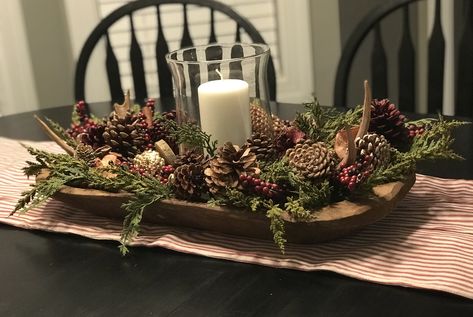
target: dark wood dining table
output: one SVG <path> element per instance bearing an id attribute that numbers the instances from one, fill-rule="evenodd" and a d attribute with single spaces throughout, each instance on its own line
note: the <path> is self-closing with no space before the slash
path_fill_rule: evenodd
<path id="1" fill-rule="evenodd" d="M 116 242 L 92 240 L 78 236 L 20 229 L 0 224 L 0 316 L 284 316 L 473 316 L 473 300 L 441 292 L 377 284 L 346 277 L 329 271 L 316 271 L 308 272 L 271 268 L 180 253 L 160 248 L 133 247 L 130 256 L 122 257 L 118 251 Z M 14 139 L 38 141 L 47 139 L 33 120 L 33 114 L 49 117 L 66 127 L 69 123 L 72 106 L 62 106 L 38 111 L 0 117 L 0 136 Z M 464 125 L 455 134 L 454 149 L 465 157 L 465 161 L 443 161 L 419 164 L 418 172 L 439 177 L 473 179 L 473 125 Z M 273 110 L 283 118 L 292 118 L 302 106 L 287 104 L 273 104 Z M 90 105 L 94 113 L 103 114 L 110 110 L 108 102 Z M 422 115 L 410 115 L 414 118 L 426 117 Z"/>

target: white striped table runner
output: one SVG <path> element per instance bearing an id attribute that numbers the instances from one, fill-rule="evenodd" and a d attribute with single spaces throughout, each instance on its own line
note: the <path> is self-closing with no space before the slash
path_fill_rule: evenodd
<path id="1" fill-rule="evenodd" d="M 355 278 L 380 283 L 445 291 L 473 299 L 473 180 L 448 180 L 417 174 L 417 181 L 411 191 L 392 213 L 381 221 L 352 236 L 328 243 L 309 245 L 287 244 L 285 255 L 281 255 L 272 242 L 209 233 L 186 229 L 152 225 L 142 225 L 141 234 L 132 244 L 154 247 L 162 247 L 182 252 L 241 262 L 308 271 L 313 270 L 328 270 Z M 0 153 L 0 222 L 22 228 L 75 234 L 98 240 L 119 240 L 122 223 L 118 221 L 91 215 L 69 207 L 52 199 L 42 207 L 20 215 L 8 217 L 21 193 L 33 180 L 26 179 L 21 171 L 24 161 L 30 158 L 18 141 L 0 138 L 2 149 Z M 59 151 L 55 145 L 49 142 L 28 143 L 40 148 Z"/>

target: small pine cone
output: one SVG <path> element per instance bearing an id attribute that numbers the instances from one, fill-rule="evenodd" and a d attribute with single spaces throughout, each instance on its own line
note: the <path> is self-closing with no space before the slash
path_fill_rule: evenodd
<path id="1" fill-rule="evenodd" d="M 153 150 L 149 150 L 135 156 L 133 160 L 134 167 L 140 170 L 141 169 L 147 174 L 153 176 L 164 166 L 165 162 L 163 158 L 159 154 L 159 153 Z"/>
<path id="2" fill-rule="evenodd" d="M 175 139 L 168 130 L 166 123 L 166 121 L 176 121 L 176 110 L 171 112 L 165 112 L 161 113 L 161 116 L 153 121 L 151 127 L 148 127 L 149 143 L 153 144 L 161 139 L 167 142 L 174 152 L 178 152 L 178 146 Z"/>
<path id="3" fill-rule="evenodd" d="M 291 126 L 290 121 L 288 120 L 283 120 L 273 114 L 271 117 L 272 117 L 272 121 L 273 125 L 274 135 L 277 136 L 284 132 L 285 130 Z"/>
<path id="4" fill-rule="evenodd" d="M 305 134 L 295 126 L 291 126 L 284 129 L 284 131 L 277 136 L 274 143 L 275 145 L 275 149 L 276 153 L 280 155 L 284 155 L 288 149 L 293 148 L 297 144 L 304 142 L 306 138 Z"/>
<path id="5" fill-rule="evenodd" d="M 355 144 L 357 151 L 357 156 L 362 159 L 367 157 L 371 157 L 371 165 L 373 170 L 379 167 L 383 167 L 389 164 L 390 158 L 390 145 L 387 141 L 383 135 L 379 135 L 374 133 L 369 133 L 361 137 L 355 138 Z"/>
<path id="6" fill-rule="evenodd" d="M 286 155 L 289 161 L 289 165 L 295 168 L 299 175 L 303 178 L 316 180 L 325 178 L 331 174 L 335 165 L 333 153 L 331 152 L 323 142 L 314 142 L 310 140 L 306 140 L 305 142 L 298 144 L 293 148 L 287 150 Z"/>
<path id="7" fill-rule="evenodd" d="M 228 187 L 233 188 L 241 188 L 239 181 L 240 175 L 250 175 L 252 176 L 259 175 L 260 171 L 257 164 L 256 155 L 251 150 L 247 144 L 240 147 L 229 142 L 226 142 L 224 146 L 218 149 L 215 157 L 209 161 L 209 165 L 204 172 L 207 185 L 211 193 L 216 193 Z"/>
<path id="8" fill-rule="evenodd" d="M 175 189 L 176 195 L 181 198 L 188 199 L 194 199 L 199 197 L 203 193 L 205 188 L 204 175 L 204 170 L 202 165 L 198 164 L 186 164 L 180 166 L 176 168 L 173 174 L 172 183 Z"/>
<path id="9" fill-rule="evenodd" d="M 208 157 L 202 153 L 199 152 L 194 149 L 187 151 L 183 154 L 177 156 L 174 165 L 177 166 L 188 164 L 198 164 L 205 165 L 205 163 L 208 159 Z"/>
<path id="10" fill-rule="evenodd" d="M 256 154 L 257 160 L 264 161 L 269 161 L 275 157 L 275 149 L 271 139 L 265 135 L 262 135 L 258 133 L 253 133 L 250 139 L 247 140 L 247 144 L 248 144 L 252 152 Z"/>
<path id="11" fill-rule="evenodd" d="M 93 147 L 87 144 L 80 142 L 76 147 L 74 157 L 81 160 L 85 161 L 89 166 L 95 166 L 96 164 L 96 160 L 98 157 L 97 153 L 93 148 Z"/>
<path id="12" fill-rule="evenodd" d="M 273 136 L 273 129 L 271 116 L 259 105 L 253 102 L 250 107 L 250 114 L 252 129 L 252 133 L 258 133 L 261 135 L 265 135 L 270 138 L 274 137 Z"/>
<path id="13" fill-rule="evenodd" d="M 389 143 L 394 147 L 401 150 L 405 150 L 409 147 L 408 130 L 405 125 L 406 117 L 398 110 L 396 106 L 387 99 L 377 100 L 379 99 L 373 99 L 371 106 L 371 118 L 368 132 L 369 131 L 384 136 Z"/>

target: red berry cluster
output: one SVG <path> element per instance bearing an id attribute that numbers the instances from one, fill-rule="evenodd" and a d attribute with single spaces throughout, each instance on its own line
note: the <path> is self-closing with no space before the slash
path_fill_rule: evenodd
<path id="1" fill-rule="evenodd" d="M 147 99 L 147 100 L 145 104 L 145 106 L 151 108 L 151 109 L 153 112 L 154 114 L 155 104 L 155 100 L 151 98 Z"/>
<path id="2" fill-rule="evenodd" d="M 257 176 L 241 175 L 239 177 L 241 186 L 250 192 L 256 193 L 258 195 L 273 199 L 280 199 L 284 196 L 283 191 L 278 184 L 267 182 L 261 179 Z"/>
<path id="3" fill-rule="evenodd" d="M 370 176 L 373 171 L 371 166 L 372 158 L 371 156 L 365 156 L 365 157 L 350 165 L 346 166 L 342 164 L 340 166 L 340 171 L 337 175 L 337 181 L 344 186 L 350 191 L 353 191 L 357 185 L 363 182 Z"/>
<path id="4" fill-rule="evenodd" d="M 162 167 L 160 175 L 160 180 L 162 184 L 167 184 L 169 179 L 169 177 L 175 170 L 175 168 L 171 165 L 166 165 Z"/>
<path id="5" fill-rule="evenodd" d="M 408 134 L 410 138 L 413 138 L 417 136 L 421 135 L 425 132 L 426 128 L 424 125 L 419 125 L 409 124 L 408 127 Z"/>
<path id="6" fill-rule="evenodd" d="M 81 100 L 82 101 L 78 101 L 75 108 L 75 111 L 77 114 L 81 123 L 84 122 L 89 118 L 85 101 Z"/>
<path id="7" fill-rule="evenodd" d="M 78 116 L 79 122 L 71 125 L 71 127 L 68 131 L 72 138 L 77 138 L 78 135 L 82 134 L 86 134 L 95 133 L 97 129 L 97 124 L 90 118 L 88 114 L 87 107 L 84 101 L 79 101 L 75 106 L 75 111 Z M 88 144 L 93 145 L 94 142 L 88 142 L 89 137 L 82 141 Z"/>

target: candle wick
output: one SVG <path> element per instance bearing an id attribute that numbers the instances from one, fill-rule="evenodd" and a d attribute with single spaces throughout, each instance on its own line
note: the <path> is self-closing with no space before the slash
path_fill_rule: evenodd
<path id="1" fill-rule="evenodd" d="M 216 69 L 216 73 L 220 76 L 220 80 L 223 80 L 223 77 L 219 70 L 220 69 Z"/>

